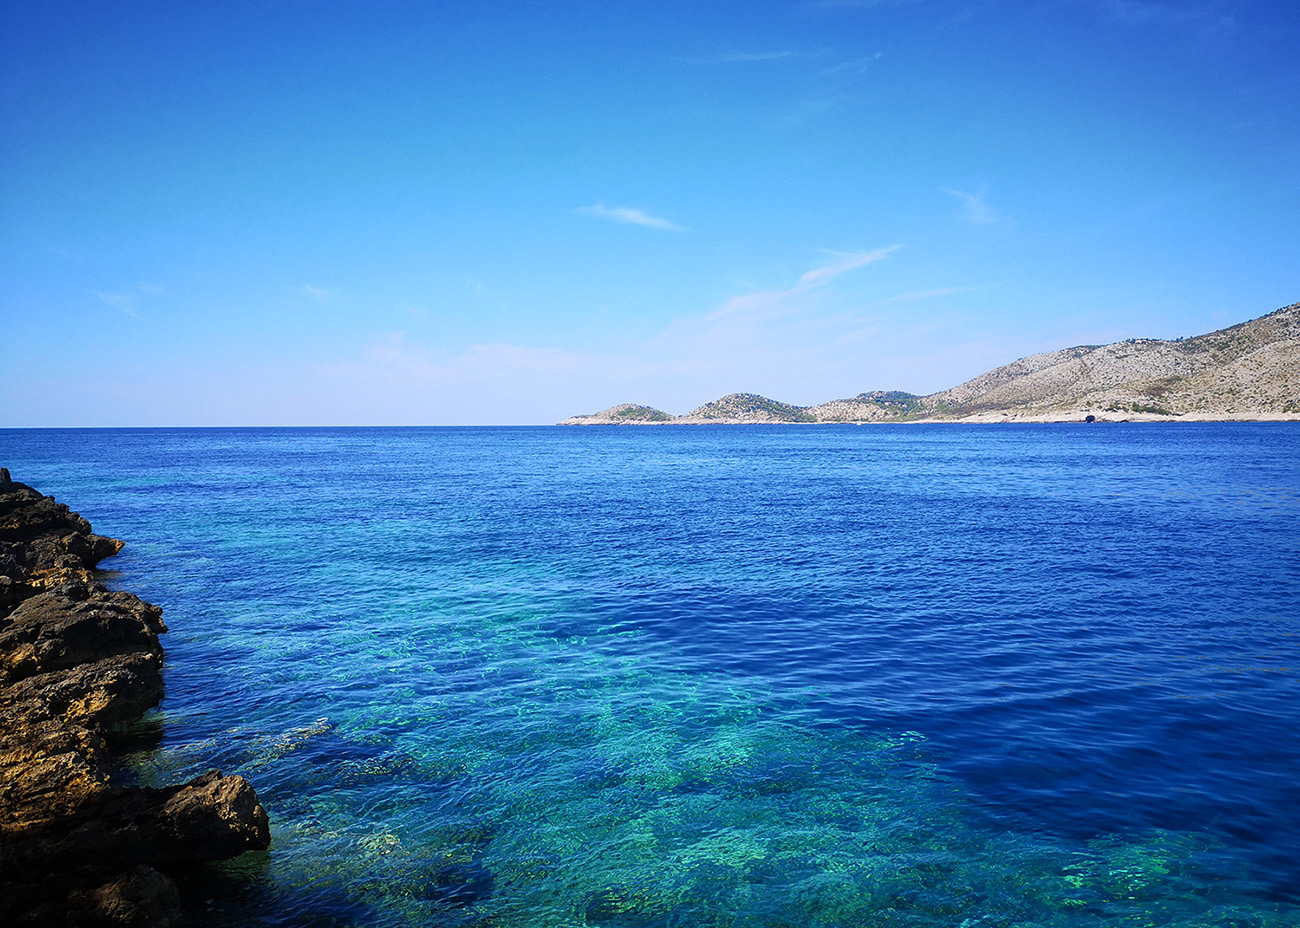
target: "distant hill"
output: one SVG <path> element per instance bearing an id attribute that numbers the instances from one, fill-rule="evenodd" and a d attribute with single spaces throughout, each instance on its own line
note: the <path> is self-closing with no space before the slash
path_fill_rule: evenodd
<path id="1" fill-rule="evenodd" d="M 749 393 L 730 394 L 679 417 L 648 407 L 626 404 L 589 416 L 575 416 L 560 424 L 828 423 L 833 422 L 976 421 L 1075 421 L 1091 415 L 1099 420 L 1132 419 L 1300 419 L 1300 306 L 1298 302 L 1262 317 L 1203 335 L 1177 340 L 1132 339 L 1100 346 L 1081 346 L 1030 356 L 990 371 L 953 388 L 924 396 L 895 391 L 876 391 L 802 408 Z"/>
<path id="2" fill-rule="evenodd" d="M 604 424 L 651 424 L 671 421 L 677 418 L 661 410 L 642 405 L 625 403 L 617 405 L 589 416 L 576 416 L 559 424 L 587 424 L 576 420 L 589 420 L 598 421 Z"/>
<path id="3" fill-rule="evenodd" d="M 900 391 L 871 391 L 846 399 L 834 400 L 808 408 L 807 412 L 821 422 L 867 422 L 896 420 L 919 417 L 925 410 L 923 397 Z"/>
<path id="4" fill-rule="evenodd" d="M 790 422 L 814 422 L 819 421 L 805 409 L 749 393 L 736 393 L 706 404 L 684 415 L 677 420 L 683 423 L 731 422 L 737 423 Z"/>

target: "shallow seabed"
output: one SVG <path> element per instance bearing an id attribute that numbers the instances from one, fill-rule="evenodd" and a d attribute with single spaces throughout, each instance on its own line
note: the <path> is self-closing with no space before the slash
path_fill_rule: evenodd
<path id="1" fill-rule="evenodd" d="M 99 531 L 128 539 L 109 580 L 165 607 L 168 697 L 153 722 L 157 744 L 130 757 L 135 779 L 172 781 L 214 766 L 250 777 L 273 818 L 273 850 L 195 875 L 186 886 L 199 926 L 809 926 L 1300 925 L 1300 646 L 1300 428 L 1291 423 L 1072 426 L 0 431 L 0 465 L 85 514 Z"/>

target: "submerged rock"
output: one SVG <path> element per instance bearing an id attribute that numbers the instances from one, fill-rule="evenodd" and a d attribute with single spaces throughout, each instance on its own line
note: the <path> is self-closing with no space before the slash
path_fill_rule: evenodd
<path id="1" fill-rule="evenodd" d="M 96 563 L 122 549 L 122 541 L 95 535 L 86 521 L 64 506 L 13 479 L 0 467 L 0 922 L 5 924 L 168 925 L 180 919 L 179 898 L 169 870 L 269 846 L 268 818 L 249 782 L 214 771 L 188 783 L 159 789 L 118 787 L 112 780 L 113 760 L 105 736 L 139 717 L 162 699 L 162 610 L 127 592 L 108 590 L 92 578 Z"/>

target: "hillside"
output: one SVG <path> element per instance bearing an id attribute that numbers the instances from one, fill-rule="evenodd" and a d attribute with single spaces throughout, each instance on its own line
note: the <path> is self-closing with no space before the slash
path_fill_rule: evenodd
<path id="1" fill-rule="evenodd" d="M 1173 341 L 1131 340 L 1100 346 L 1083 346 L 1032 356 L 996 369 L 956 387 L 923 398 L 925 408 L 931 416 L 960 417 L 991 413 L 1030 415 L 1083 411 L 1220 418 L 1300 413 L 1300 303 L 1260 318 L 1204 335 Z"/>
<path id="2" fill-rule="evenodd" d="M 731 394 L 678 417 L 647 407 L 623 405 L 589 416 L 573 417 L 560 424 L 615 424 L 632 421 L 660 424 L 951 421 L 1075 421 L 1092 415 L 1099 419 L 1300 419 L 1300 306 L 1298 302 L 1262 317 L 1207 334 L 1176 340 L 1134 339 L 1098 346 L 1078 346 L 1019 359 L 947 390 L 924 396 L 895 391 L 875 391 L 803 408 L 747 393 Z"/>
<path id="3" fill-rule="evenodd" d="M 677 421 L 685 424 L 718 422 L 737 423 L 767 423 L 814 422 L 818 420 L 805 409 L 750 393 L 736 393 L 706 404 L 680 417 Z"/>
<path id="4" fill-rule="evenodd" d="M 672 421 L 677 418 L 663 411 L 643 405 L 626 403 L 619 404 L 591 415 L 571 417 L 558 424 L 564 425 L 597 423 L 604 424 L 655 424 Z"/>

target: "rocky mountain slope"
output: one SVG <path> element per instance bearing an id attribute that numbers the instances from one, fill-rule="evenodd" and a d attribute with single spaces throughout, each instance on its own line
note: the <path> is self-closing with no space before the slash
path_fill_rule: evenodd
<path id="1" fill-rule="evenodd" d="M 924 398 L 930 414 L 951 416 L 1006 411 L 1031 414 L 1081 410 L 1206 418 L 1300 413 L 1300 304 L 1294 304 L 1263 317 L 1200 336 L 1172 341 L 1137 339 L 1100 346 L 1085 346 L 1032 356 L 994 370 L 954 388 Z"/>
<path id="2" fill-rule="evenodd" d="M 948 421 L 1071 421 L 1093 416 L 1097 419 L 1300 419 L 1300 306 L 1298 302 L 1262 317 L 1207 334 L 1178 340 L 1133 339 L 1100 346 L 1081 346 L 1030 356 L 990 371 L 953 388 L 922 397 L 897 391 L 876 391 L 807 407 L 793 406 L 753 394 L 732 394 L 677 417 L 646 407 L 618 406 L 593 415 L 572 417 L 559 424 L 622 424 L 774 423 Z M 634 418 L 618 410 L 645 410 Z"/>

